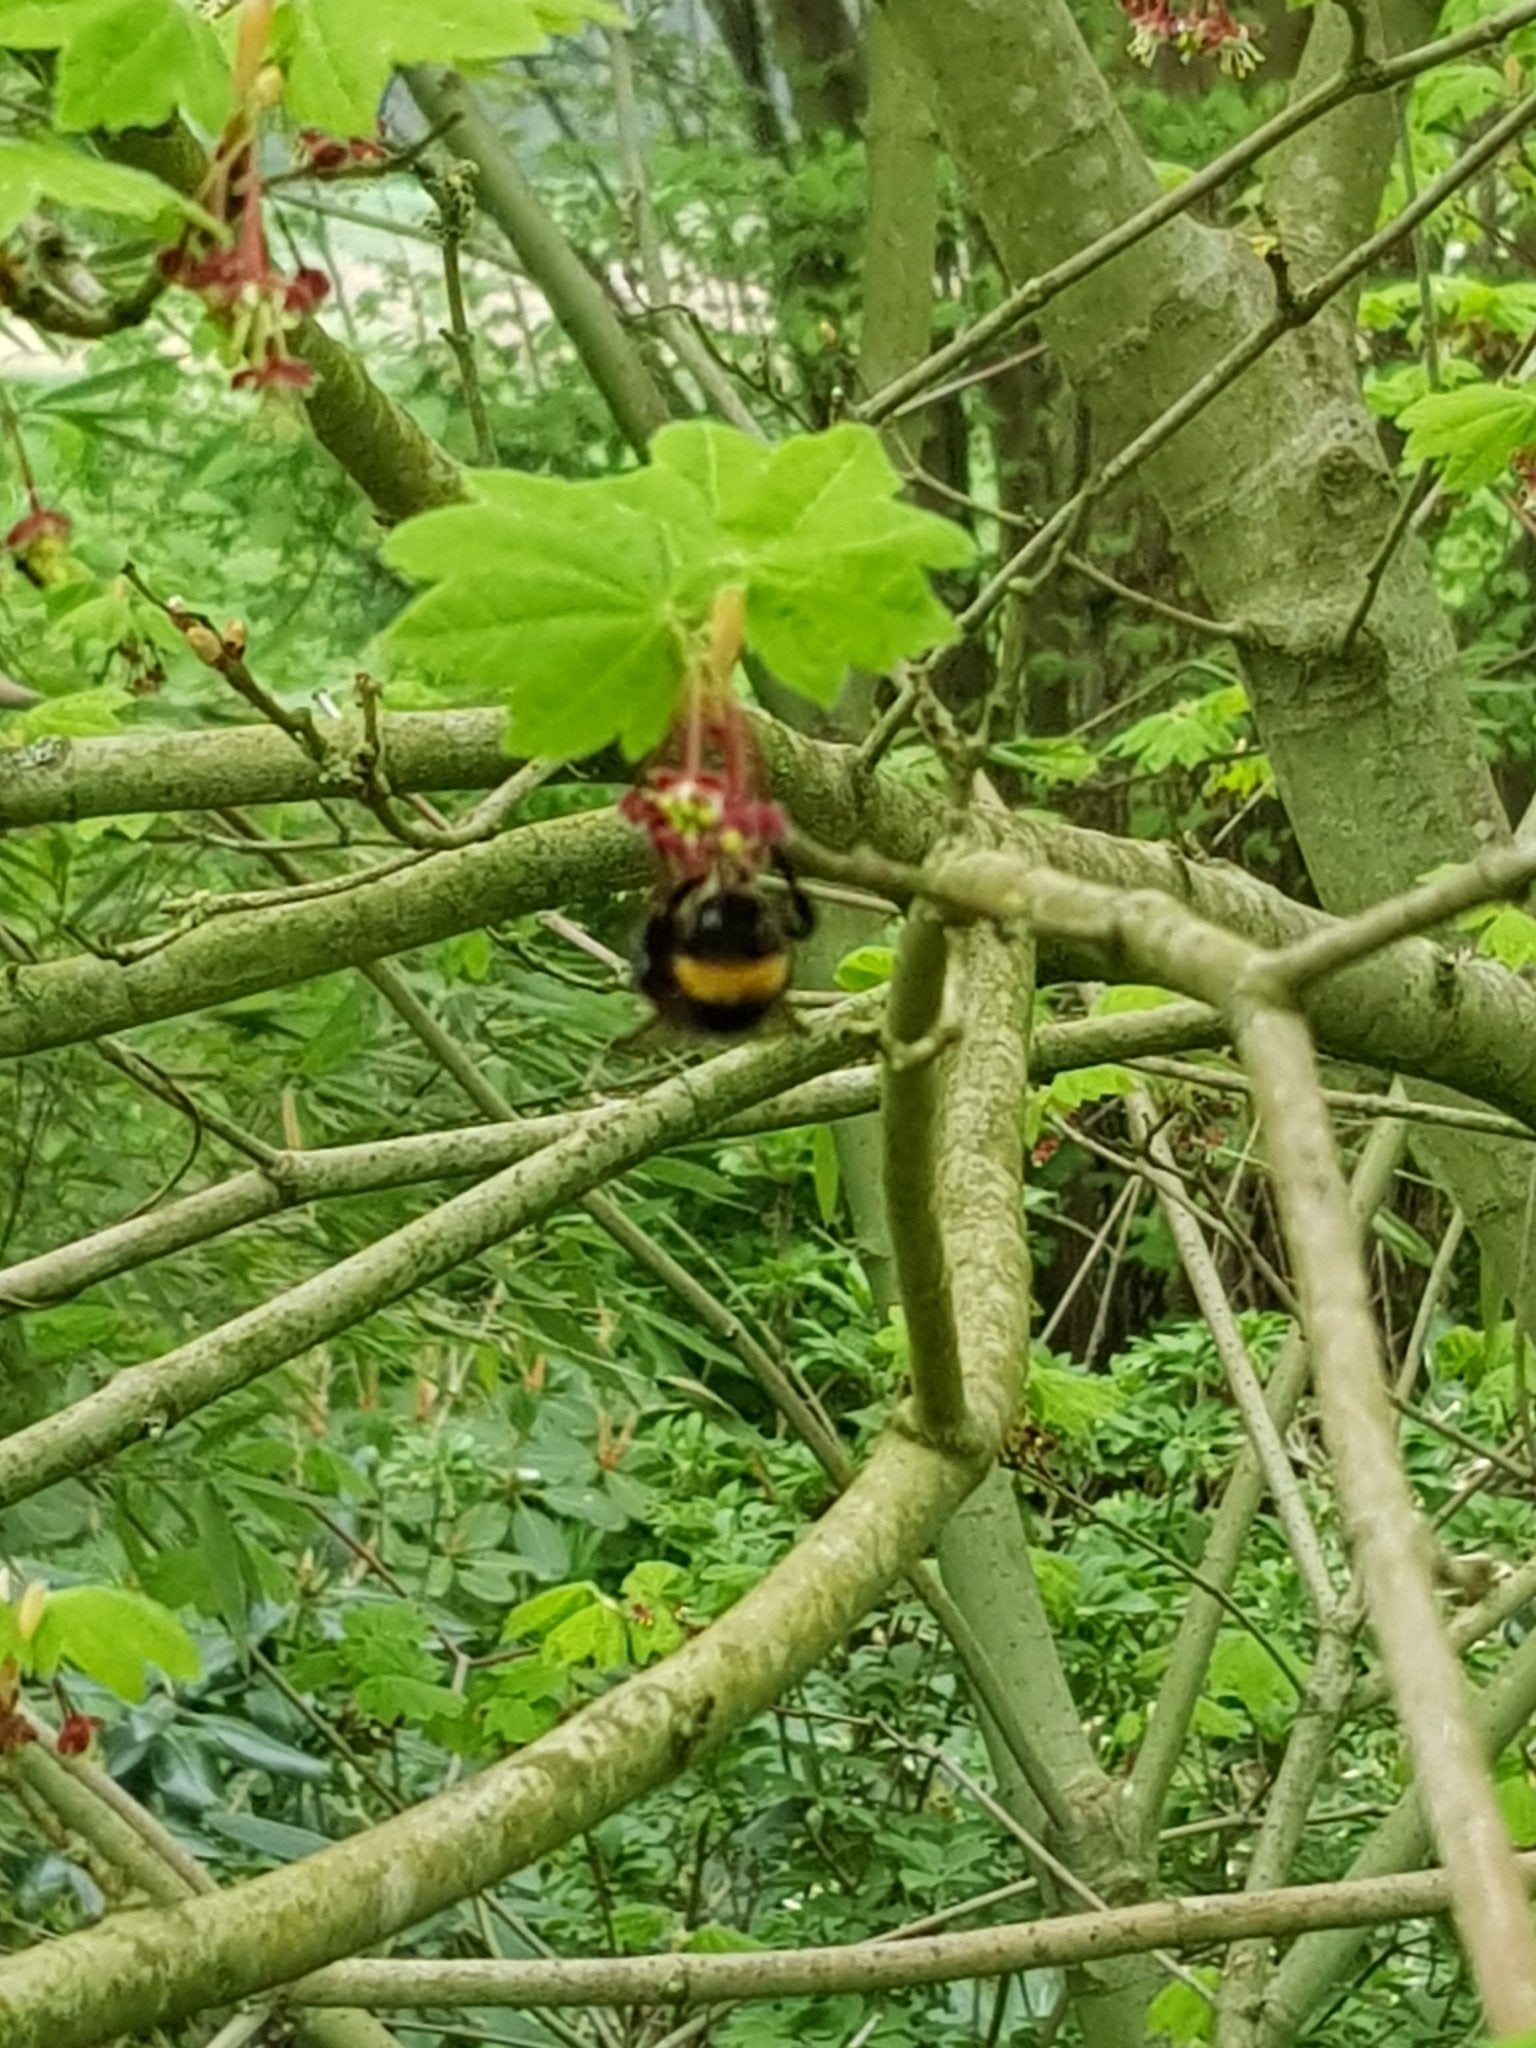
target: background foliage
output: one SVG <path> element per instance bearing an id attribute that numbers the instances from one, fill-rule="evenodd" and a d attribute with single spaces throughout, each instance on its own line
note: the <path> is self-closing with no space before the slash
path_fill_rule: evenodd
<path id="1" fill-rule="evenodd" d="M 287 1862 L 521 1744 L 730 1605 L 828 1501 L 828 1483 L 722 1344 L 573 1212 L 423 1291 L 177 1432 L 0 1516 L 0 1649 L 100 1725 L 100 1757 L 222 1879 Z M 1038 343 L 941 402 L 918 447 L 845 427 L 765 453 L 729 427 L 676 424 L 639 471 L 545 299 L 481 218 L 464 239 L 464 287 L 490 441 L 507 471 L 383 541 L 366 502 L 292 417 L 231 391 L 214 326 L 189 294 L 168 292 L 150 321 L 90 342 L 10 330 L 13 494 L 67 510 L 71 533 L 40 579 L 17 544 L 0 590 L 0 664 L 34 701 L 3 713 L 5 742 L 232 723 L 248 714 L 144 591 L 244 621 L 263 685 L 286 707 L 347 693 L 360 660 L 391 661 L 391 706 L 440 704 L 435 666 L 510 698 L 523 751 L 600 757 L 525 798 L 521 819 L 604 804 L 663 724 L 677 672 L 669 609 L 728 571 L 750 586 L 756 652 L 814 699 L 945 637 L 957 603 L 1073 473 L 1082 423 Z M 985 1777 L 985 1754 L 950 1652 L 921 1606 L 895 1598 L 802 1688 L 687 1780 L 421 1933 L 417 1952 L 592 1952 L 853 1941 L 1019 1878 L 1020 1850 L 944 1765 Z M 1068 1285 L 1120 1194 L 1126 1069 L 1063 1075 L 1029 1104 L 1042 1342 L 1015 1464 L 1040 1584 L 1081 1709 L 1107 1767 L 1132 1756 L 1239 1432 L 1165 1227 L 1149 1201 L 1126 1205 L 1080 1292 Z M 1020 713 L 981 753 L 1014 805 L 1227 858 L 1305 890 L 1229 640 L 1203 631 L 1149 500 L 1122 489 L 1010 647 L 938 667 L 941 701 L 967 727 L 1003 679 Z M 828 427 L 859 387 L 866 163 L 856 70 L 792 63 L 757 100 L 702 9 L 655 6 L 632 32 L 660 250 L 691 329 L 773 436 Z M 1483 744 L 1516 813 L 1533 791 L 1531 407 L 1520 373 L 1534 327 L 1532 173 L 1523 151 L 1460 196 L 1362 292 L 1356 318 L 1366 393 L 1405 480 L 1429 464 L 1423 530 L 1466 656 Z M 296 0 L 279 11 L 292 123 L 367 135 L 393 64 L 510 59 L 476 76 L 546 204 L 651 349 L 599 8 L 526 0 L 438 8 Z M 22 266 L 82 260 L 131 281 L 188 202 L 64 138 L 228 113 L 226 26 L 161 0 L 4 0 L 0 229 L 23 232 Z M 691 1145 L 625 1177 L 627 1210 L 796 1366 L 856 1449 L 890 1408 L 904 1361 L 823 1130 Z M 200 1105 L 267 1144 L 334 1144 L 473 1120 L 451 1081 L 358 977 L 340 974 L 158 1027 L 153 1057 Z M 423 1188 L 300 1209 L 0 1325 L 0 1419 L 11 1429 L 392 1229 L 429 1199 Z M 0 1260 L 15 1262 L 238 1167 L 225 1142 L 82 1047 L 12 1064 L 0 1124 Z M 329 318 L 388 392 L 462 461 L 478 449 L 444 326 L 442 162 L 333 186 L 273 157 L 274 238 L 334 280 Z M 410 985 L 520 1112 L 635 1089 L 676 1055 L 615 1045 L 638 1017 L 618 967 L 534 917 L 463 936 L 404 963 Z M 1265 1519 L 1245 1558 L 1165 1825 L 1168 1892 L 1231 1885 L 1296 1708 L 1307 1621 L 1277 1526 Z M 1464 1248 L 1420 1323 L 1427 1389 L 1405 1435 L 1416 1484 L 1457 1550 L 1512 1565 L 1533 1551 L 1524 1347 Z M 123 947 L 166 930 L 194 894 L 266 887 L 261 866 L 218 819 L 165 815 L 0 837 L 0 904 L 14 957 Z M 1043 1974 L 886 2000 L 806 2000 L 714 2018 L 716 2043 L 1031 2043 L 1049 2038 L 1061 1984 Z M 1172 185 L 1275 110 L 1295 51 L 1294 24 L 1269 7 L 1270 63 L 1241 85 L 1206 63 L 1133 66 L 1117 6 L 1078 9 L 1139 136 Z M 1259 1359 L 1282 1328 L 1262 1269 L 1276 1235 L 1240 1091 L 1163 1076 L 1152 1083 L 1190 1182 L 1234 1228 L 1220 1262 Z M 1399 1928 L 1311 2037 L 1344 2047 L 1471 2038 L 1477 2013 L 1448 1935 L 1418 1923 Z M 1529 84 L 1530 30 L 1491 55 L 1429 73 L 1408 93 L 1390 211 Z M 0 1805 L 0 1914 L 8 1947 L 76 1926 L 103 1909 L 106 1874 Z M 1390 1711 L 1375 1706 L 1334 1754 L 1296 1877 L 1334 1875 L 1401 1789 Z M 1448 1217 L 1442 1196 L 1404 1173 L 1376 1227 L 1373 1274 L 1388 1332 L 1405 1345 Z M 974 220 L 946 181 L 937 338 L 995 305 L 1003 287 Z M 262 812 L 319 877 L 399 851 L 362 813 L 334 804 Z M 587 2020 L 493 2012 L 398 2025 L 402 2043 L 595 2039 Z M 609 612 L 529 631 L 529 602 L 578 573 L 609 582 Z M 849 472 L 857 505 L 754 537 L 751 489 L 820 507 Z M 1530 919 L 1504 911 L 1467 935 L 1516 968 L 1536 960 Z M 1536 1797 L 1523 1748 L 1499 1765 L 1516 1840 L 1536 1846 Z M 1154 2008 L 1160 2039 L 1200 2039 L 1210 2014 L 1177 1983 Z M 658 495 L 707 449 L 724 479 L 706 510 Z M 590 905 L 588 936 L 623 954 L 639 904 Z M 1239 181 L 1204 215 L 1262 237 L 1258 196 Z M 659 2041 L 652 2019 L 617 2015 L 604 2043 Z M 932 749 L 907 739 L 895 770 L 931 784 Z M 384 112 L 399 140 L 423 128 L 396 84 Z M 1336 1548 L 1331 1491 L 1313 1483 L 1309 1505 Z M 842 977 L 882 971 L 878 930 Z M 1444 30 L 1487 10 L 1450 0 Z"/>

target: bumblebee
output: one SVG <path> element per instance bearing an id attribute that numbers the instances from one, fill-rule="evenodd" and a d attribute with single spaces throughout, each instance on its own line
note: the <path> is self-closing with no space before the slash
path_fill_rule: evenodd
<path id="1" fill-rule="evenodd" d="M 636 985 L 666 1020 L 693 1031 L 721 1036 L 740 1035 L 756 1027 L 775 1007 L 791 984 L 793 944 L 814 929 L 814 912 L 786 862 L 777 854 L 774 859 L 788 890 L 782 905 L 763 894 L 756 876 L 732 870 L 683 879 L 649 916 L 637 948 Z"/>

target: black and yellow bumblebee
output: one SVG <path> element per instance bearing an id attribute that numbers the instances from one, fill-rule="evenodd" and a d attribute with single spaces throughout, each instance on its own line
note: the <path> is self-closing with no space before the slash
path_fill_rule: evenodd
<path id="1" fill-rule="evenodd" d="M 762 1022 L 785 995 L 793 973 L 793 945 L 814 929 L 814 913 L 786 860 L 776 850 L 771 856 L 787 891 L 781 904 L 761 889 L 761 878 L 749 870 L 723 865 L 680 881 L 649 915 L 637 947 L 635 984 L 664 1019 L 687 1030 L 720 1036 L 742 1035 Z"/>

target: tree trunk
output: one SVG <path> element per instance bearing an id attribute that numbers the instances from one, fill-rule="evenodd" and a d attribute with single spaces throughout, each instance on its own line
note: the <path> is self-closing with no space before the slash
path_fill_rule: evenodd
<path id="1" fill-rule="evenodd" d="M 769 0 L 777 48 L 788 79 L 796 117 L 803 136 L 809 139 L 827 131 L 854 136 L 863 111 L 865 92 L 861 55 L 855 33 L 841 0 Z"/>
<path id="2" fill-rule="evenodd" d="M 1373 558 L 1396 513 L 1399 495 L 1360 393 L 1347 334 L 1337 319 L 1286 337 L 1146 464 L 1145 479 L 1213 612 L 1247 624 L 1243 661 L 1255 717 L 1319 898 L 1342 912 L 1400 889 L 1439 864 L 1465 858 L 1507 834 L 1507 822 L 1477 740 L 1449 624 L 1436 599 L 1422 550 L 1410 543 L 1396 553 L 1366 626 L 1343 648 Z M 1060 261 L 1157 196 L 1156 180 L 1062 0 L 885 0 L 891 17 L 928 68 L 939 126 L 1013 284 Z M 1241 241 L 1182 215 L 1045 307 L 1038 324 L 1092 415 L 1101 446 L 1121 447 L 1186 390 L 1203 369 L 1271 314 L 1274 284 L 1264 265 Z M 1332 121 L 1352 124 L 1293 151 L 1284 164 L 1284 205 L 1298 238 L 1309 195 L 1328 238 L 1357 229 L 1391 153 L 1380 112 L 1355 102 Z M 1525 1175 L 1490 1146 L 1432 1140 L 1418 1148 L 1476 1226 L 1511 1298 L 1524 1287 L 1526 1312 L 1536 1320 L 1536 1275 L 1522 1255 Z M 1299 270 L 1318 254 L 1299 239 Z M 1350 173 L 1330 187 L 1326 164 Z"/>

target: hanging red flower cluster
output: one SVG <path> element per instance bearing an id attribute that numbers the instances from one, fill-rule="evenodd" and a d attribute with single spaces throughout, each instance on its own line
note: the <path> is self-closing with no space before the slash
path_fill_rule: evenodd
<path id="1" fill-rule="evenodd" d="M 282 75 L 264 61 L 275 0 L 245 0 L 239 21 L 232 77 L 237 111 L 216 143 L 199 199 L 214 227 L 190 226 L 176 246 L 161 255 L 161 270 L 167 279 L 198 294 L 227 334 L 230 353 L 238 365 L 232 379 L 235 389 L 305 389 L 313 379 L 310 367 L 290 355 L 286 335 L 328 294 L 329 282 L 321 271 L 305 267 L 289 278 L 272 264 L 263 218 L 260 142 L 262 115 L 282 93 Z"/>
<path id="2" fill-rule="evenodd" d="M 1196 55 L 1216 55 L 1223 71 L 1238 77 L 1248 76 L 1263 60 L 1250 27 L 1234 18 L 1225 0 L 1120 0 L 1132 24 L 1131 55 L 1149 65 L 1161 47 L 1173 47 L 1185 62 Z"/>
<path id="3" fill-rule="evenodd" d="M 721 701 L 704 708 L 696 698 L 655 761 L 620 803 L 620 814 L 645 831 L 662 862 L 681 879 L 698 879 L 725 864 L 749 876 L 761 872 L 786 834 L 786 818 L 779 805 L 757 793 L 757 775 L 750 734 L 739 705 Z M 668 765 L 666 756 L 682 752 L 681 765 Z"/>
<path id="4" fill-rule="evenodd" d="M 760 875 L 785 837 L 788 823 L 781 807 L 763 794 L 760 767 L 750 728 L 731 687 L 731 676 L 741 648 L 744 622 L 741 593 L 728 590 L 717 601 L 710 625 L 710 644 L 688 679 L 677 722 L 639 781 L 620 802 L 620 814 L 645 831 L 661 861 L 679 880 L 697 880 L 726 868 L 746 881 Z"/>
<path id="5" fill-rule="evenodd" d="M 242 122 L 236 122 L 216 147 L 203 197 L 208 213 L 232 231 L 227 241 L 195 227 L 161 257 L 162 272 L 171 281 L 197 293 L 228 333 L 230 352 L 239 365 L 231 380 L 236 389 L 306 388 L 313 378 L 310 367 L 289 355 L 286 333 L 327 295 L 330 283 L 321 271 L 303 267 L 290 279 L 272 265 L 264 227 L 257 141 Z"/>

